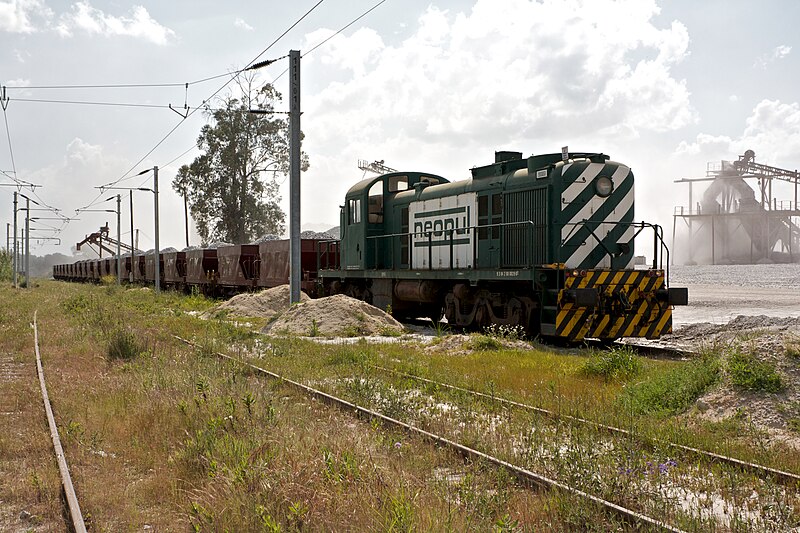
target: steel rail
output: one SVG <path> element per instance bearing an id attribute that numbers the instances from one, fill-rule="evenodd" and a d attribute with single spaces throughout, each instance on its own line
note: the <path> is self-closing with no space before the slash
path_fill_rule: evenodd
<path id="1" fill-rule="evenodd" d="M 527 485 L 534 485 L 549 489 L 557 489 L 590 501 L 613 512 L 626 521 L 634 524 L 651 526 L 664 531 L 683 533 L 683 531 L 664 522 L 645 515 L 531 471 L 480 451 L 390 417 L 378 412 L 358 405 L 247 362 L 219 352 L 212 352 L 217 356 L 240 364 L 291 386 L 329 405 L 333 405 L 367 419 L 377 419 L 434 443 L 454 450 L 466 458 L 483 460 L 496 466 L 504 468 L 513 474 L 518 480 Z M 197 347 L 196 343 L 173 334 L 173 337 L 190 346 Z"/>
<path id="2" fill-rule="evenodd" d="M 61 477 L 63 490 L 72 522 L 72 530 L 76 533 L 86 533 L 86 528 L 75 491 L 72 482 L 69 470 L 59 436 L 45 382 L 39 347 L 37 320 L 38 309 L 34 314 L 33 324 L 37 370 L 42 396 L 54 449 Z"/>
<path id="3" fill-rule="evenodd" d="M 800 488 L 800 475 L 751 462 L 697 448 L 648 437 L 634 433 L 628 430 L 571 415 L 555 413 L 549 410 L 497 396 L 433 380 L 412 374 L 376 365 L 370 365 L 372 368 L 444 388 L 466 393 L 507 405 L 538 413 L 553 418 L 559 418 L 595 427 L 611 433 L 617 434 L 654 444 L 664 445 L 708 459 L 714 462 L 728 464 L 749 472 L 758 473 L 766 473 L 786 483 L 795 484 Z"/>

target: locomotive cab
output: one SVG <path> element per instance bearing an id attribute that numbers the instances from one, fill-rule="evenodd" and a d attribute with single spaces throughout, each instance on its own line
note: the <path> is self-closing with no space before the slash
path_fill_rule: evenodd
<path id="1" fill-rule="evenodd" d="M 341 239 L 343 252 L 341 260 L 342 268 L 346 270 L 370 270 L 400 267 L 397 263 L 401 257 L 407 257 L 409 253 L 402 254 L 401 248 L 408 250 L 408 236 L 393 235 L 387 228 L 401 228 L 401 233 L 408 233 L 408 210 L 403 213 L 393 208 L 397 194 L 412 190 L 419 190 L 429 185 L 448 183 L 444 177 L 412 172 L 388 174 L 360 181 L 348 191 L 340 216 Z"/>

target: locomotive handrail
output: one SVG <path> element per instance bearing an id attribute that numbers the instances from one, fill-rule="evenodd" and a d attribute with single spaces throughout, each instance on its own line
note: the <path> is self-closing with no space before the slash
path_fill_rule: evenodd
<path id="1" fill-rule="evenodd" d="M 325 256 L 326 260 L 325 270 L 329 269 L 331 266 L 338 267 L 340 263 L 340 257 L 338 261 L 330 261 L 329 255 L 333 255 L 331 250 L 332 245 L 335 249 L 342 239 L 328 239 L 326 240 L 318 240 L 316 243 L 316 254 L 317 272 L 323 271 L 322 264 L 322 257 Z M 322 250 L 322 245 L 325 245 L 325 251 Z"/>
<path id="2" fill-rule="evenodd" d="M 665 284 L 668 285 L 669 273 L 669 249 L 664 240 L 662 226 L 653 223 L 643 222 L 614 221 L 613 224 L 623 226 L 633 227 L 639 229 L 628 242 L 634 241 L 637 236 L 647 228 L 651 228 L 654 232 L 653 264 L 652 269 L 665 269 Z M 615 255 L 607 247 L 603 241 L 594 232 L 589 223 L 594 222 L 600 224 L 607 222 L 588 219 L 584 219 L 578 222 L 565 224 L 573 226 L 571 230 L 566 237 L 562 239 L 561 244 L 565 244 L 577 229 L 582 226 L 586 227 L 598 243 L 610 256 Z M 666 263 L 663 261 L 666 255 Z"/>

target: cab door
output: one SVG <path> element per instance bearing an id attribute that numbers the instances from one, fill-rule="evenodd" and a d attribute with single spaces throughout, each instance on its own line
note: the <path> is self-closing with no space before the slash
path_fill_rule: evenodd
<path id="1" fill-rule="evenodd" d="M 479 268 L 495 268 L 500 266 L 501 250 L 502 252 L 501 242 L 503 211 L 503 198 L 501 192 L 491 193 L 478 196 L 478 225 L 483 227 L 478 227 L 478 245 L 477 262 Z"/>
<path id="2" fill-rule="evenodd" d="M 347 198 L 345 208 L 346 227 L 344 233 L 343 246 L 344 256 L 342 259 L 342 265 L 345 270 L 364 270 L 365 246 L 365 226 L 364 213 L 366 201 L 362 196 Z"/>

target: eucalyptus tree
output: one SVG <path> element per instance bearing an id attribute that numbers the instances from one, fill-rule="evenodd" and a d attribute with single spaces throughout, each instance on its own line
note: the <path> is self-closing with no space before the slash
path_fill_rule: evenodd
<path id="1" fill-rule="evenodd" d="M 204 245 L 214 241 L 223 241 L 237 244 L 249 242 L 263 234 L 283 234 L 285 215 L 281 209 L 278 178 L 289 172 L 289 143 L 288 120 L 285 115 L 276 112 L 275 105 L 281 101 L 281 96 L 270 83 L 254 90 L 252 77 L 240 82 L 241 97 L 228 96 L 219 100 L 217 108 L 207 108 L 206 114 L 210 122 L 202 127 L 196 144 L 202 153 L 190 164 L 181 166 L 172 184 L 176 192 L 187 197 L 191 213 Z M 301 170 L 308 169 L 308 156 L 303 152 Z"/>

